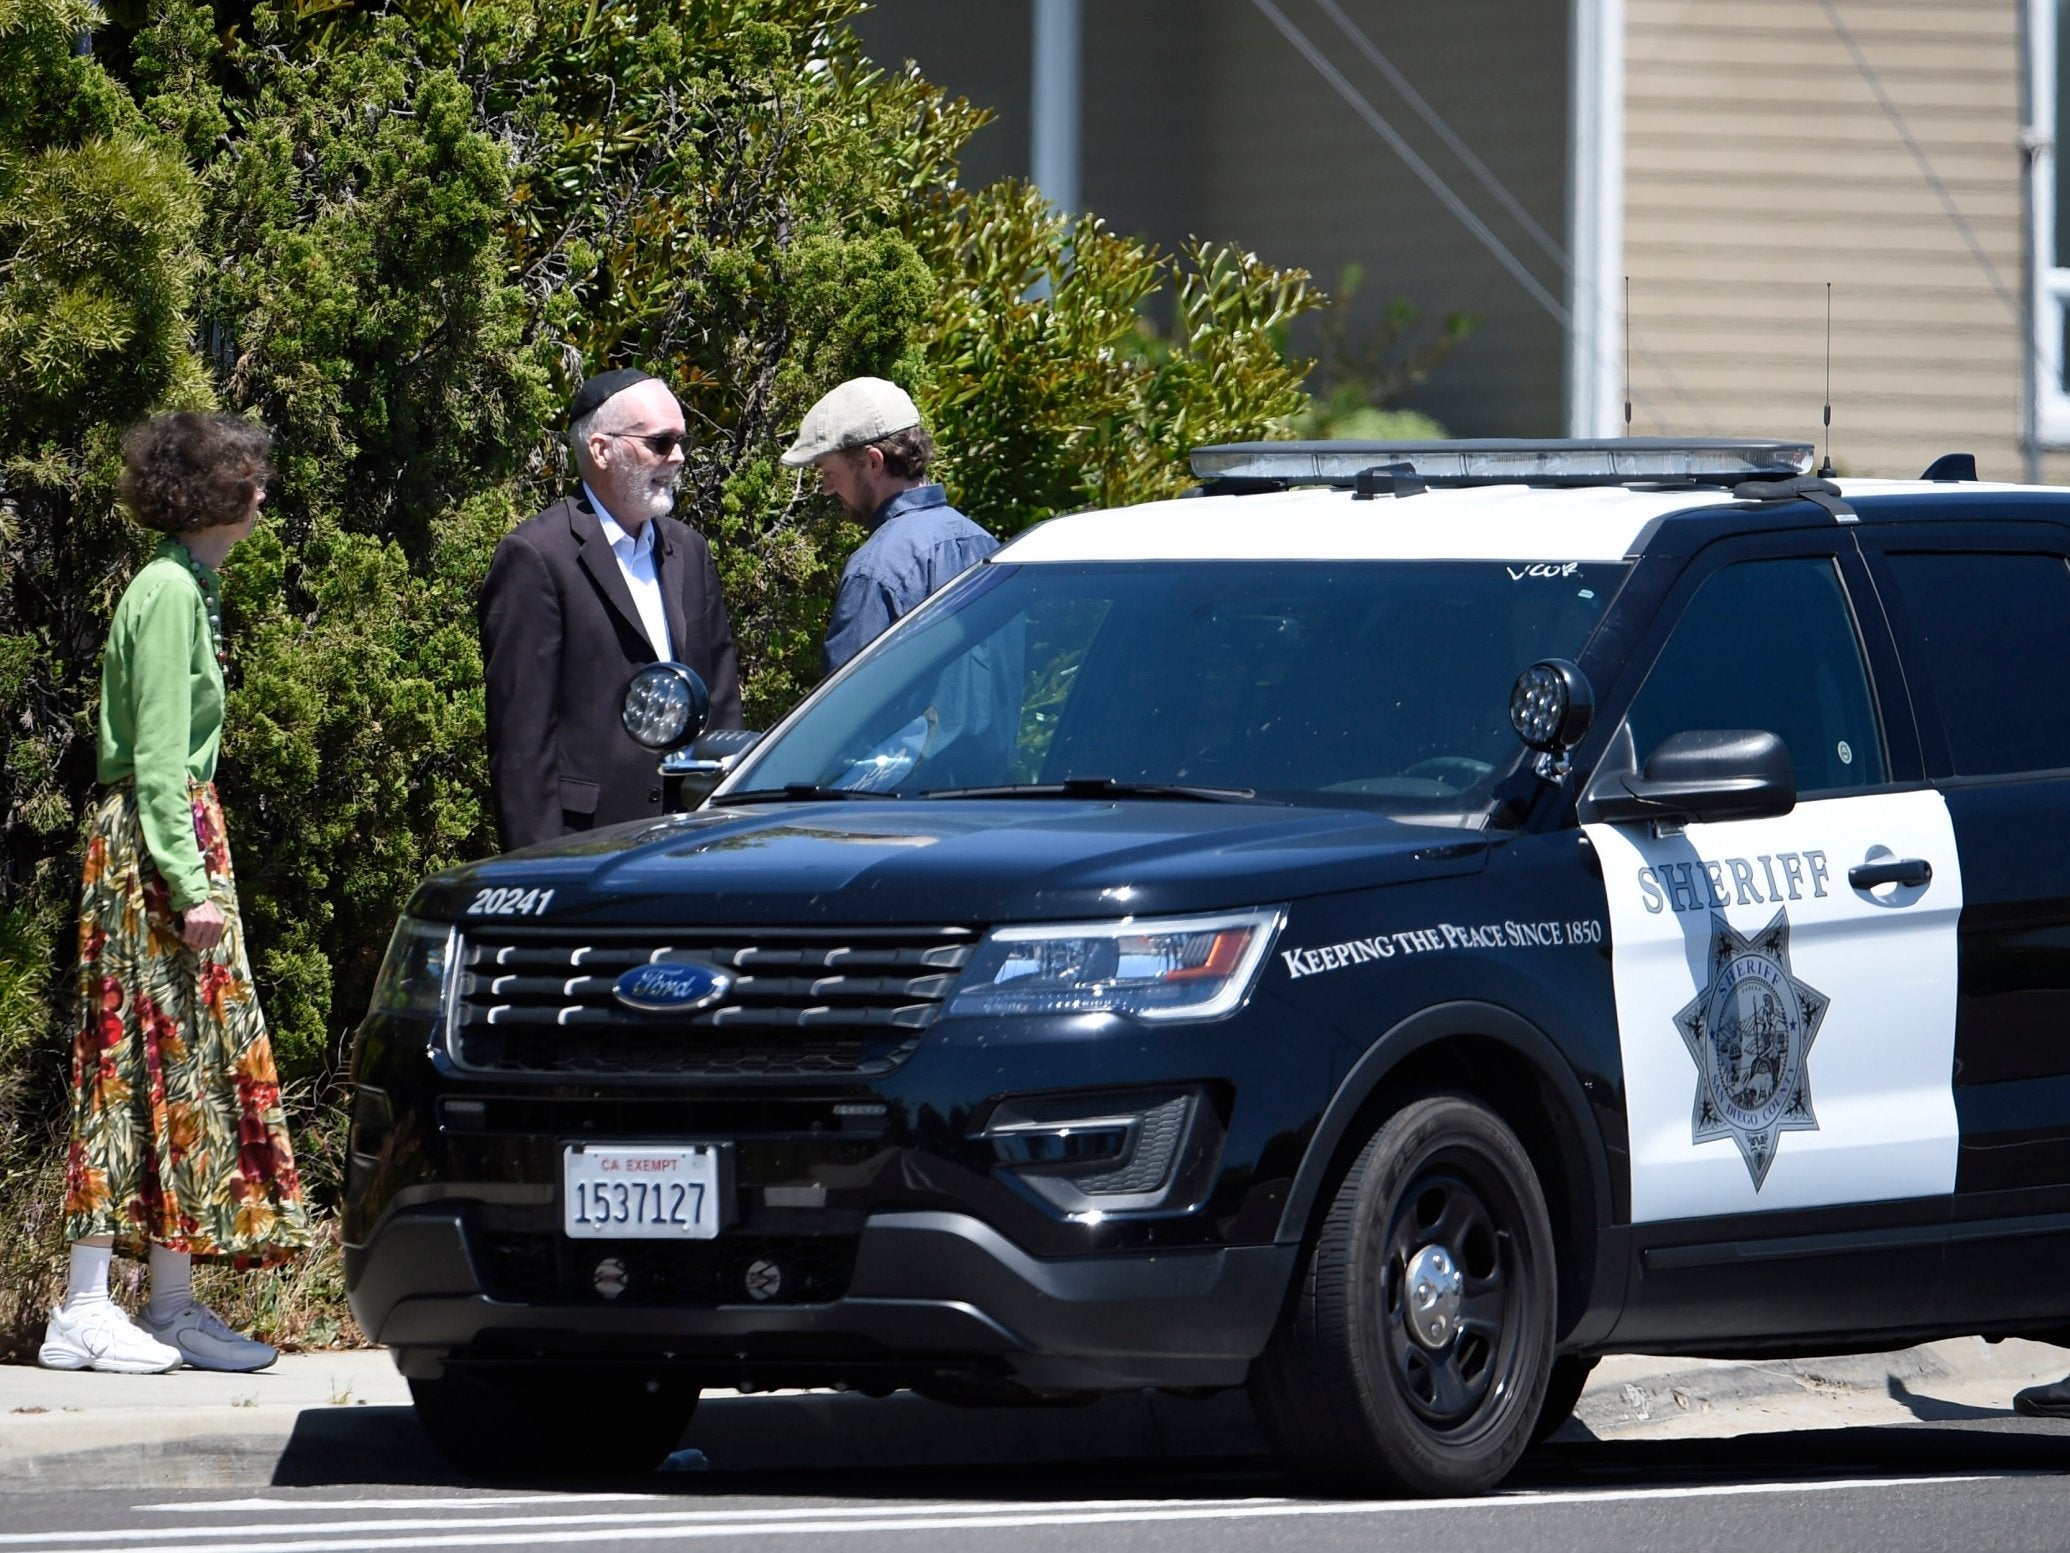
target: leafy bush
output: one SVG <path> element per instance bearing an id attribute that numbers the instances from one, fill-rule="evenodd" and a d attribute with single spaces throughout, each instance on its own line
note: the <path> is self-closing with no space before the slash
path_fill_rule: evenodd
<path id="1" fill-rule="evenodd" d="M 1423 380 L 1479 327 L 1476 315 L 1449 312 L 1432 328 L 1425 328 L 1422 311 L 1406 296 L 1389 299 L 1376 322 L 1361 329 L 1353 323 L 1354 304 L 1366 281 L 1363 267 L 1354 263 L 1342 271 L 1333 302 L 1313 333 L 1317 359 L 1308 383 L 1313 395 L 1306 407 L 1287 422 L 1287 430 L 1301 438 L 1410 441 L 1440 439 L 1446 431 L 1428 415 L 1398 407 L 1398 398 Z"/>
<path id="2" fill-rule="evenodd" d="M 1194 243 L 1176 260 L 1110 232 L 1093 216 L 1068 217 L 1053 212 L 1037 189 L 1005 182 L 977 192 L 954 191 L 921 229 L 932 268 L 946 280 L 927 335 L 931 420 L 965 511 L 1005 535 L 1058 511 L 1174 496 L 1193 483 L 1184 454 L 1197 443 L 1264 437 L 1305 404 L 1301 365 L 1283 356 L 1284 325 L 1322 302 L 1300 271 L 1274 271 L 1234 248 Z M 1144 305 L 1168 284 L 1174 289 L 1175 324 L 1162 335 L 1145 318 Z"/>
<path id="3" fill-rule="evenodd" d="M 588 372 L 641 364 L 676 384 L 697 432 L 681 503 L 712 541 L 741 643 L 751 721 L 772 721 L 814 682 L 833 580 L 858 535 L 810 479 L 776 464 L 784 430 L 834 381 L 869 372 L 910 385 L 944 446 L 952 497 L 1002 535 L 1064 508 L 1177 493 L 1190 443 L 1267 435 L 1305 402 L 1284 326 L 1320 302 L 1305 277 L 1211 242 L 1166 257 L 1014 185 L 962 190 L 955 157 L 985 112 L 862 58 L 846 22 L 860 0 L 264 0 L 223 13 L 193 0 L 154 0 L 134 26 L 104 27 L 93 55 L 72 46 L 99 18 L 79 0 L 0 0 L 0 712 L 8 744 L 0 807 L 0 1172 L 40 1204 L 61 1109 L 77 817 L 91 787 L 97 665 L 109 611 L 147 542 L 116 514 L 111 486 L 121 428 L 157 408 L 224 403 L 274 428 L 279 470 L 262 529 L 225 568 L 230 700 L 220 774 L 262 995 L 312 1161 L 336 1142 L 325 1099 L 398 907 L 426 871 L 490 850 L 474 599 L 496 541 L 567 482 L 557 409 Z M 49 1256 L 54 1224 L 12 1213 L 0 1269 Z M 298 1295 L 270 1285 L 253 1311 L 294 1329 L 298 1301 L 330 1299 L 327 1263 Z M 1155 329 L 1143 309 L 1162 290 L 1176 321 Z"/>

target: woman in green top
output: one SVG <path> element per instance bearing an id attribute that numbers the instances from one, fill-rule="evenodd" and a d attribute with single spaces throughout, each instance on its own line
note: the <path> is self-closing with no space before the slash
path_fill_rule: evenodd
<path id="1" fill-rule="evenodd" d="M 98 749 L 99 795 L 85 820 L 71 1139 L 65 1191 L 71 1267 L 66 1299 L 51 1315 L 39 1359 L 48 1367 L 146 1373 L 180 1366 L 243 1371 L 273 1363 L 275 1349 L 235 1333 L 191 1293 L 192 1257 L 271 1263 L 306 1247 L 310 1237 L 267 1034 L 247 964 L 222 814 L 213 785 L 224 707 L 218 566 L 255 525 L 268 473 L 269 435 L 232 415 L 179 413 L 148 420 L 125 438 L 122 495 L 136 520 L 164 536 L 117 605 L 104 658 Z M 114 1250 L 150 1258 L 150 1303 L 134 1322 L 107 1295 Z"/>

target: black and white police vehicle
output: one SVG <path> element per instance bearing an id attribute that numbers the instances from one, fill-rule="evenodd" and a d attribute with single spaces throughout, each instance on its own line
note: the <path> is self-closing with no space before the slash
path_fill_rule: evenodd
<path id="1" fill-rule="evenodd" d="M 737 760 L 702 808 L 444 872 L 409 901 L 356 1046 L 345 1241 L 357 1319 L 395 1353 L 434 1440 L 463 1467 L 501 1471 L 643 1466 L 672 1448 L 702 1387 L 834 1386 L 1000 1404 L 1144 1387 L 1248 1389 L 1288 1465 L 1331 1483 L 1428 1494 L 1486 1489 L 1568 1413 L 1599 1354 L 1827 1354 L 1967 1333 L 2053 1336 L 2070 1319 L 2070 493 L 1984 484 L 1958 455 L 1915 482 L 1817 479 L 1798 444 L 1250 444 L 1198 452 L 1199 498 L 1063 517 L 1024 533 L 879 640 Z M 657 747 L 684 736 L 698 687 L 663 665 L 628 696 L 628 722 Z"/>

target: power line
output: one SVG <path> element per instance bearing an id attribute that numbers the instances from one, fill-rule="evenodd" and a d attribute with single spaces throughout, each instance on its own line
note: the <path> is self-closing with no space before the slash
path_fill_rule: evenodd
<path id="1" fill-rule="evenodd" d="M 1526 291 L 1564 328 L 1571 331 L 1572 321 L 1568 310 L 1555 298 L 1375 108 L 1283 13 L 1272 0 L 1252 0 L 1253 4 L 1381 138 L 1454 216 L 1469 230 Z"/>
<path id="2" fill-rule="evenodd" d="M 1944 210 L 2017 326 L 2023 347 L 2021 401 L 2029 405 L 2042 390 L 2035 364 L 2051 360 L 2041 343 L 2035 318 L 2015 299 L 1923 148 L 1911 132 L 1905 118 L 1831 0 L 1819 0 L 1831 26 Z M 2029 480 L 2039 478 L 2039 448 L 2032 426 L 2023 426 L 2021 440 Z M 2023 187 L 2032 173 L 2023 169 Z M 2032 243 L 2031 233 L 2022 241 Z"/>
<path id="3" fill-rule="evenodd" d="M 1315 0 L 1318 5 L 1486 189 L 1556 263 L 1572 274 L 1570 259 L 1561 245 L 1551 237 L 1412 85 L 1408 77 L 1394 65 L 1333 0 Z"/>
<path id="4" fill-rule="evenodd" d="M 1524 229 L 1570 281 L 1580 288 L 1591 307 L 1596 303 L 1594 278 L 1578 272 L 1563 245 L 1550 235 L 1420 93 L 1408 78 L 1332 0 L 1315 0 L 1318 5 L 1487 190 Z M 1653 350 L 1642 334 L 1635 339 L 1640 356 L 1708 432 L 1714 431 L 1710 415 L 1696 395 L 1682 381 L 1670 362 Z M 1624 321 L 1628 348 L 1634 339 L 1627 305 Z M 1609 356 L 1599 340 L 1593 345 L 1599 361 Z M 1632 381 L 1627 368 L 1623 379 L 1628 392 Z"/>
<path id="5" fill-rule="evenodd" d="M 1994 289 L 2017 323 L 2022 318 L 2020 307 L 1923 149 L 1911 132 L 1906 121 L 1831 0 L 1819 0 L 1831 26 L 1852 57 L 1856 67 L 1884 111 L 1950 220 L 1987 276 Z"/>
<path id="6" fill-rule="evenodd" d="M 1523 287 L 1571 337 L 1574 327 L 1570 311 L 1549 293 L 1451 187 L 1271 0 L 1252 2 L 1311 65 Z M 1577 273 L 1566 251 L 1533 218 L 1365 34 L 1330 0 L 1316 0 L 1340 28 L 1512 216 L 1516 218 L 1565 275 L 1587 293 L 1594 290 L 1592 280 Z M 1641 341 L 1639 351 L 1707 430 L 1711 418 L 1671 368 Z M 1592 340 L 1592 348 L 1599 360 L 1611 359 L 1601 339 Z"/>

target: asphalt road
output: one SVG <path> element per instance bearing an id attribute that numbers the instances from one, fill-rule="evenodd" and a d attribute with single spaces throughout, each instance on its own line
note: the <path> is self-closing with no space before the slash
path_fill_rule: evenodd
<path id="1" fill-rule="evenodd" d="M 842 1553 L 1234 1553 L 1496 1547 L 1595 1553 L 1606 1547 L 1661 1549 L 2059 1550 L 2070 1545 L 2070 1426 L 1997 1416 L 1952 1421 L 1780 1432 L 1726 1439 L 1564 1440 L 1535 1452 L 1501 1492 L 1481 1499 L 1413 1502 L 1325 1499 L 1303 1494 L 1263 1457 L 1067 1460 L 1013 1467 L 713 1471 L 663 1475 L 581 1491 L 467 1489 L 447 1483 L 434 1462 L 387 1485 L 324 1483 L 320 1462 L 304 1462 L 296 1486 L 246 1491 L 13 1491 L 0 1511 L 0 1550 L 181 1553 L 316 1550 L 527 1548 L 758 1550 L 817 1547 Z"/>

